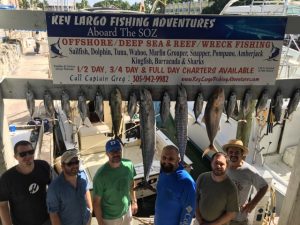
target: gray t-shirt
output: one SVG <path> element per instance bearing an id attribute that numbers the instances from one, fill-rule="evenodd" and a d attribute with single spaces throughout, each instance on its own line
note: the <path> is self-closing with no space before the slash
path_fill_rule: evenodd
<path id="1" fill-rule="evenodd" d="M 212 222 L 219 218 L 223 214 L 226 212 L 237 212 L 239 211 L 237 190 L 235 184 L 228 178 L 221 182 L 217 182 L 213 180 L 211 176 L 211 172 L 207 172 L 200 175 L 197 180 L 197 186 L 196 193 L 197 201 L 200 211 L 200 213 L 203 219 L 208 222 Z"/>
<path id="2" fill-rule="evenodd" d="M 256 190 L 258 190 L 267 185 L 267 183 L 253 166 L 249 165 L 247 162 L 243 162 L 242 166 L 236 169 L 230 169 L 230 167 L 227 171 L 227 174 L 230 178 L 236 185 L 237 186 L 240 204 L 240 206 L 244 205 L 247 201 L 248 200 L 251 193 L 251 187 L 254 186 Z M 235 220 L 239 221 L 243 221 L 247 219 L 247 213 L 243 213 L 239 212 Z"/>

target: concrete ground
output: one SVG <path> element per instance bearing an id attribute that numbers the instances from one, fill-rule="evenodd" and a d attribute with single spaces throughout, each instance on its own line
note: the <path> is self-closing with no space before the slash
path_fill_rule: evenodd
<path id="1" fill-rule="evenodd" d="M 49 66 L 47 48 L 47 43 L 43 42 L 41 50 L 41 54 L 35 54 L 33 50 L 33 46 L 31 45 L 24 49 L 24 54 L 21 58 L 17 65 L 15 70 L 8 77 L 37 78 L 41 78 L 45 79 L 49 78 Z M 25 93 L 24 94 L 24 99 L 16 99 L 12 100 L 10 99 L 5 99 L 4 102 L 5 107 L 4 112 L 7 118 L 8 124 L 24 125 L 30 120 L 30 116 L 26 106 Z M 52 147 L 52 133 L 45 133 L 43 140 L 43 147 L 41 157 L 42 158 L 50 162 L 50 150 Z M 36 107 L 34 116 L 43 118 L 45 117 L 44 113 L 43 104 L 43 100 L 36 100 Z"/>

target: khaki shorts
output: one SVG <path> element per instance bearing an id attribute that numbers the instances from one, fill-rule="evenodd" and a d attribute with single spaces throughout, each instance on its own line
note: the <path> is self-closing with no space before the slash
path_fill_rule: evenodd
<path id="1" fill-rule="evenodd" d="M 90 214 L 90 217 L 86 225 L 91 225 L 92 214 L 91 216 Z"/>
<path id="2" fill-rule="evenodd" d="M 128 212 L 121 217 L 116 219 L 109 220 L 105 219 L 103 219 L 104 223 L 104 225 L 131 225 L 132 218 L 131 209 L 129 208 Z"/>

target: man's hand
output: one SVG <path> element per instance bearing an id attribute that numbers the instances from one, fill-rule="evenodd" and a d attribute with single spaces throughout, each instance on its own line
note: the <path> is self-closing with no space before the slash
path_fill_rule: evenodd
<path id="1" fill-rule="evenodd" d="M 132 215 L 135 215 L 137 213 L 138 209 L 138 205 L 136 201 L 132 201 L 131 206 Z"/>
<path id="2" fill-rule="evenodd" d="M 266 193 L 268 189 L 268 185 L 265 185 L 265 186 L 259 189 L 254 198 L 250 202 L 243 205 L 240 210 L 241 210 L 241 212 L 247 213 L 251 213 L 251 211 L 255 208 L 257 204 L 263 197 Z"/>
<path id="3" fill-rule="evenodd" d="M 241 207 L 241 212 L 244 213 L 251 213 L 251 211 L 255 208 L 255 204 L 252 203 L 252 202 L 248 202 L 250 203 L 247 203 L 242 206 Z"/>

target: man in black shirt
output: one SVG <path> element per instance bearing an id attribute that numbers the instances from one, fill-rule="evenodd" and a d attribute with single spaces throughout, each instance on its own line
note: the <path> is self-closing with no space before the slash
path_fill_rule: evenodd
<path id="1" fill-rule="evenodd" d="M 3 225 L 45 225 L 50 224 L 46 204 L 46 187 L 51 182 L 52 176 L 52 171 L 50 166 L 46 161 L 40 160 L 34 160 L 34 150 L 30 142 L 26 141 L 19 141 L 14 147 L 14 156 L 18 163 L 17 165 L 4 172 L 0 179 L 0 217 Z"/>

